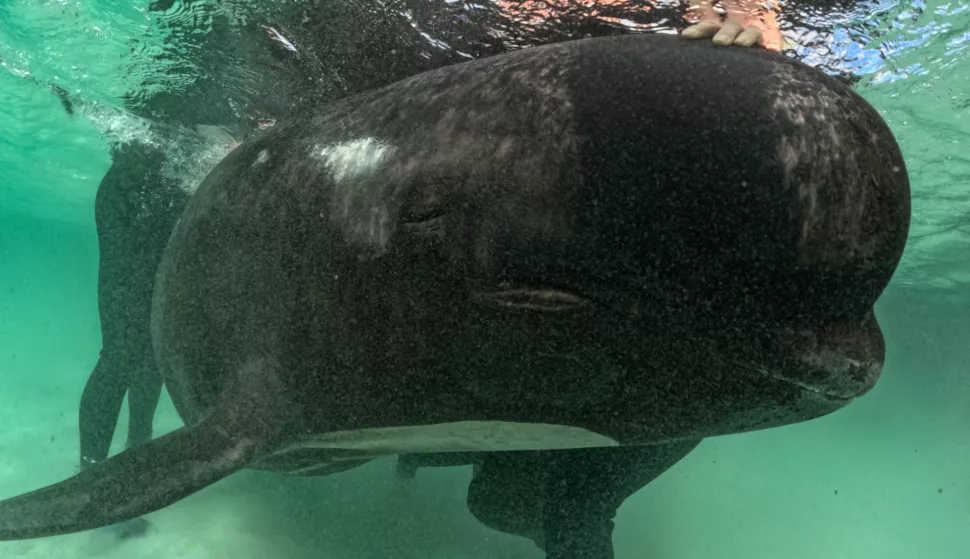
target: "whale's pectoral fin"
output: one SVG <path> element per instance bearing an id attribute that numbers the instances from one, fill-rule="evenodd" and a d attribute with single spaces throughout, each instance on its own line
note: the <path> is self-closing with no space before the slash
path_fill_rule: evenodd
<path id="1" fill-rule="evenodd" d="M 97 528 L 129 520 L 165 507 L 227 476 L 243 466 L 251 459 L 255 445 L 238 442 L 220 432 L 217 422 L 207 420 L 194 427 L 180 429 L 160 438 L 122 453 L 62 482 L 0 502 L 0 539 L 9 540 L 50 536 Z"/>
<path id="2" fill-rule="evenodd" d="M 62 482 L 0 502 L 0 540 L 26 539 L 64 534 L 103 527 L 132 519 L 159 510 L 224 478 L 247 465 L 279 437 L 293 415 L 293 409 L 281 405 L 281 394 L 259 377 L 262 363 L 247 365 L 224 393 L 221 401 L 208 417 L 196 425 L 177 430 L 148 443 L 130 449 Z"/>

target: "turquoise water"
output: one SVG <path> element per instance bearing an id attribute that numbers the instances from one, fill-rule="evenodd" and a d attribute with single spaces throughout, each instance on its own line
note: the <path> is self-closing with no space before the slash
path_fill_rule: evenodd
<path id="1" fill-rule="evenodd" d="M 970 2 L 863 3 L 818 23 L 818 30 L 787 29 L 794 52 L 809 62 L 861 76 L 856 89 L 884 114 L 906 155 L 914 191 L 913 228 L 903 263 L 877 310 L 886 335 L 889 356 L 882 380 L 870 394 L 837 414 L 796 426 L 706 440 L 692 455 L 628 500 L 620 510 L 615 535 L 617 558 L 750 559 L 957 559 L 970 547 L 970 351 L 970 49 Z M 172 56 L 161 70 L 148 57 L 171 48 L 172 33 L 143 2 L 0 0 L 0 309 L 0 498 L 14 495 L 73 475 L 77 462 L 77 401 L 101 347 L 96 295 L 98 257 L 92 207 L 97 186 L 110 163 L 108 147 L 115 139 L 151 137 L 145 123 L 124 110 L 123 97 L 134 88 L 177 89 L 193 82 L 193 73 Z M 306 480 L 243 472 L 150 517 L 155 529 L 149 537 L 121 543 L 102 531 L 0 545 L 0 558 L 185 558 L 540 558 L 530 542 L 483 528 L 468 512 L 464 500 L 470 472 L 465 468 L 422 471 L 409 486 L 394 482 L 391 460 L 327 478 Z M 178 172 L 199 177 L 223 149 L 216 138 L 211 153 L 189 152 Z M 55 82 L 81 100 L 71 118 L 46 85 Z M 155 422 L 158 434 L 181 426 L 165 396 Z"/>

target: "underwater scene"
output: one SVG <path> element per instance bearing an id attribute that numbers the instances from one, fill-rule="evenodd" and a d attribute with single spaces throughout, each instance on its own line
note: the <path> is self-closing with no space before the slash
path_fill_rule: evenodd
<path id="1" fill-rule="evenodd" d="M 970 0 L 0 0 L 0 559 L 488 559 L 961 559 L 970 551 Z"/>

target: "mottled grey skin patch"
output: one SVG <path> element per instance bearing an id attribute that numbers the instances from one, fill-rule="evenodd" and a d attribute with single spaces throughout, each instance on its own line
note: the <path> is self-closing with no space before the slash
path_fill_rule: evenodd
<path id="1" fill-rule="evenodd" d="M 336 146 L 371 142 L 384 145 L 394 153 L 385 155 L 378 168 L 372 167 L 353 181 L 352 188 L 336 188 L 332 195 L 332 210 L 342 218 L 346 236 L 357 246 L 372 242 L 367 258 L 378 256 L 397 225 L 401 212 L 416 216 L 437 211 L 465 192 L 478 190 L 483 198 L 503 185 L 495 182 L 494 169 L 503 166 L 511 180 L 529 182 L 535 192 L 562 192 L 562 183 L 577 182 L 574 159 L 577 147 L 566 76 L 575 69 L 575 50 L 559 44 L 536 52 L 518 52 L 495 59 L 472 62 L 427 73 L 395 84 L 392 89 L 378 90 L 345 102 L 313 119 L 311 126 L 318 133 L 302 138 L 304 153 L 316 155 Z M 422 190 L 421 199 L 405 202 L 402 198 L 420 180 Z M 282 168 L 285 174 L 289 165 L 302 168 L 303 162 L 296 158 Z M 482 244 L 481 261 L 488 260 L 488 248 Z M 429 177 L 436 178 L 442 185 L 425 184 Z"/>
<path id="2" fill-rule="evenodd" d="M 348 141 L 314 146 L 311 157 L 319 158 L 327 173 L 333 186 L 331 207 L 335 221 L 342 225 L 346 242 L 360 250 L 362 258 L 376 258 L 382 256 L 394 231 L 393 225 L 397 222 L 397 216 L 392 214 L 392 192 L 385 191 L 388 185 L 386 169 L 398 148 L 371 137 L 364 137 Z"/>
<path id="3" fill-rule="evenodd" d="M 768 78 L 767 92 L 775 98 L 771 109 L 779 120 L 789 124 L 778 143 L 778 156 L 783 163 L 786 185 L 798 189 L 802 204 L 801 257 L 806 260 L 818 258 L 820 252 L 835 263 L 842 260 L 877 259 L 878 246 L 875 238 L 866 235 L 866 228 L 870 226 L 866 216 L 871 210 L 877 186 L 887 173 L 905 172 L 888 160 L 884 166 L 867 165 L 885 151 L 885 130 L 879 130 L 884 124 L 875 121 L 870 110 L 841 90 L 813 88 L 809 76 L 790 65 L 778 64 Z M 833 176 L 839 177 L 841 182 L 831 182 Z"/>
<path id="4" fill-rule="evenodd" d="M 252 164 L 252 166 L 256 166 L 266 162 L 269 158 L 269 153 L 268 149 L 264 149 L 258 153 L 255 159 Z"/>

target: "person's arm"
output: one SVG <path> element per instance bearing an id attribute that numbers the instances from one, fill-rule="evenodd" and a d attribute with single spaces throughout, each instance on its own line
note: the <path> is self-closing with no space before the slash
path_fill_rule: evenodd
<path id="1" fill-rule="evenodd" d="M 777 19 L 777 13 L 781 0 L 721 0 L 720 4 L 726 13 L 725 21 L 721 22 L 721 17 L 713 8 L 714 0 L 690 0 L 691 9 L 695 23 L 682 32 L 682 36 L 689 39 L 713 38 L 714 43 L 720 45 L 734 45 L 747 47 L 759 45 L 769 50 L 780 51 L 784 45 Z"/>

